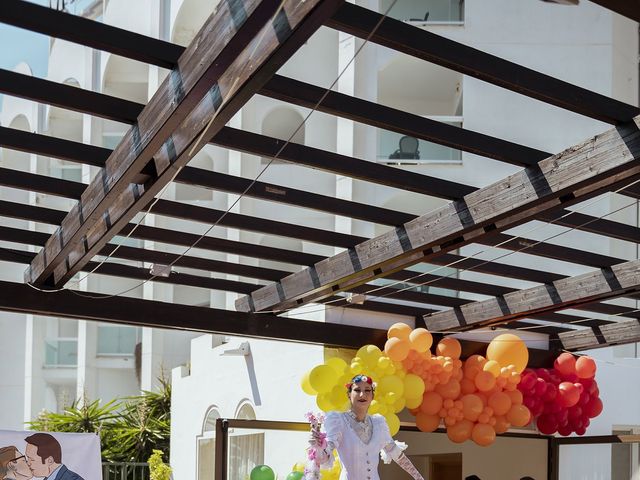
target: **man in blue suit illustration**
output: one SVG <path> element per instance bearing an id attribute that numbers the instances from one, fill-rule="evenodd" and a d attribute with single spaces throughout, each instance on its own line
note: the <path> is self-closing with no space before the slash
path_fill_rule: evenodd
<path id="1" fill-rule="evenodd" d="M 46 480 L 83 480 L 81 476 L 70 470 L 62 463 L 62 450 L 60 444 L 52 435 L 45 433 L 36 433 L 24 439 L 27 443 L 25 453 L 28 465 L 35 477 L 42 477 Z"/>

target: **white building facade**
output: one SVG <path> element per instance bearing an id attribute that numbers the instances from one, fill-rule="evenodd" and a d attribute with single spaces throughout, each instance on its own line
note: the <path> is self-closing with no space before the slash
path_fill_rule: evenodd
<path id="1" fill-rule="evenodd" d="M 298 388 L 301 375 L 333 353 L 317 346 L 166 331 L 0 312 L 0 349 L 15 362 L 2 362 L 1 388 L 7 393 L 0 414 L 0 428 L 19 428 L 44 408 L 57 411 L 79 397 L 110 399 L 152 388 L 159 375 L 172 369 L 173 384 L 171 461 L 176 479 L 213 479 L 214 426 L 216 417 L 303 421 L 304 412 L 317 409 L 315 402 Z M 345 70 L 335 88 L 340 92 L 554 153 L 607 129 L 607 125 L 373 44 L 366 44 L 352 63 L 362 41 L 323 26 L 278 73 L 326 88 Z M 577 6 L 556 5 L 535 0 L 360 0 L 356 4 L 384 13 L 405 22 L 629 104 L 638 105 L 638 24 L 584 0 Z M 287 140 L 300 125 L 293 142 L 376 162 L 481 188 L 516 171 L 517 167 L 420 140 L 420 159 L 399 162 L 391 158 L 402 135 L 316 112 L 305 120 L 309 110 L 257 95 L 229 122 L 233 127 Z M 168 71 L 58 40 L 51 41 L 48 79 L 144 103 L 149 100 Z M 539 440 L 501 439 L 487 450 L 471 445 L 455 446 L 437 435 L 404 434 L 417 464 L 430 455 L 461 455 L 463 474 L 496 479 L 502 470 L 515 477 L 546 478 L 546 445 Z M 187 46 L 218 2 L 213 0 L 110 0 L 102 2 L 101 22 Z M 261 181 L 422 215 L 445 201 L 276 161 L 261 175 Z M 589 427 L 590 436 L 633 431 L 640 426 L 637 347 L 631 345 L 593 352 L 600 361 L 598 378 L 606 411 Z M 0 117 L 1 125 L 113 148 L 129 126 L 5 96 Z M 115 293 L 181 304 L 233 309 L 236 294 L 79 274 L 79 289 Z M 637 447 L 613 451 L 608 447 L 563 447 L 560 478 L 640 479 Z M 272 465 L 283 479 L 293 463 L 302 460 L 306 441 L 303 434 L 235 432 L 235 445 L 245 456 L 232 468 L 245 473 L 250 461 Z M 276 204 L 244 197 L 232 210 L 238 213 L 369 237 L 383 233 L 388 227 L 300 208 L 279 208 Z M 3 149 L 1 166 L 88 183 L 94 168 Z M 208 145 L 189 165 L 254 179 L 270 160 Z M 638 258 L 638 245 L 575 231 L 563 234 L 552 242 L 630 260 Z M 219 228 L 214 233 L 222 238 L 330 256 L 338 249 L 299 240 Z M 414 322 L 406 317 L 316 308 L 306 316 L 314 321 L 348 323 L 384 328 L 397 321 Z M 171 183 L 162 198 L 225 210 L 236 200 L 233 195 Z M 574 264 L 520 254 L 502 261 L 572 276 L 587 270 Z M 2 188 L 0 199 L 68 210 L 72 200 Z M 143 220 L 145 225 L 200 234 L 208 226 L 151 214 Z M 631 200 L 611 193 L 591 203 L 583 212 L 599 216 L 628 205 Z M 292 266 L 198 249 L 201 257 L 292 271 Z M 459 278 L 523 288 L 534 284 L 460 271 Z M 640 227 L 640 213 L 637 202 L 607 218 Z M 532 230 L 530 224 L 513 232 L 538 241 L 566 229 L 551 226 Z M 0 279 L 22 282 L 23 267 L 2 262 Z M 503 251 L 470 246 L 458 253 L 491 260 Z M 8 225 L 52 232 L 52 228 L 7 219 Z M 149 242 L 120 237 L 123 244 L 150 248 Z M 181 254 L 182 247 L 155 244 L 156 249 Z M 244 341 L 249 341 L 249 355 L 233 355 Z M 616 459 L 629 457 L 629 472 Z M 481 295 L 463 294 L 470 300 L 483 299 Z M 628 394 L 617 394 L 622 381 Z M 16 70 L 29 74 L 26 64 Z"/>

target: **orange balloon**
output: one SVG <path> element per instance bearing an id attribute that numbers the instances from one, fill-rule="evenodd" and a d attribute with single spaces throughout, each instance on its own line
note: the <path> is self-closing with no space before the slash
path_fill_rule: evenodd
<path id="1" fill-rule="evenodd" d="M 416 351 L 422 353 L 427 352 L 431 347 L 433 343 L 433 338 L 431 334 L 427 329 L 421 328 L 415 328 L 409 335 L 409 340 L 411 344 L 411 348 Z"/>
<path id="2" fill-rule="evenodd" d="M 510 409 L 512 405 L 511 398 L 506 393 L 502 392 L 495 392 L 490 396 L 488 400 L 488 404 L 493 410 L 494 415 L 498 415 L 499 416 L 507 414 Z"/>
<path id="3" fill-rule="evenodd" d="M 410 348 L 410 344 L 408 340 L 404 340 L 397 337 L 391 337 L 386 341 L 384 350 L 386 355 L 393 361 L 397 361 L 401 362 L 406 358 L 409 352 Z"/>
<path id="4" fill-rule="evenodd" d="M 443 398 L 456 399 L 459 397 L 461 389 L 460 384 L 458 381 L 452 379 L 445 384 L 440 384 L 436 386 L 435 391 L 440 394 Z"/>
<path id="5" fill-rule="evenodd" d="M 442 396 L 438 393 L 434 392 L 428 392 L 423 395 L 423 400 L 420 406 L 420 411 L 428 415 L 436 415 L 443 406 L 443 400 Z"/>
<path id="6" fill-rule="evenodd" d="M 575 369 L 576 365 L 576 358 L 570 353 L 566 352 L 559 355 L 554 362 L 554 368 L 563 375 L 568 375 L 576 373 Z"/>
<path id="7" fill-rule="evenodd" d="M 432 432 L 436 430 L 440 424 L 440 417 L 437 415 L 431 415 L 421 412 L 416 415 L 416 425 L 418 429 L 424 432 Z"/>
<path id="8" fill-rule="evenodd" d="M 520 391 L 516 389 L 517 390 L 509 391 L 505 392 L 510 398 L 513 405 L 519 405 L 523 403 L 523 395 Z"/>
<path id="9" fill-rule="evenodd" d="M 490 445 L 494 442 L 496 437 L 496 433 L 493 427 L 487 424 L 476 424 L 473 428 L 471 437 L 475 443 L 481 446 L 486 446 Z"/>
<path id="10" fill-rule="evenodd" d="M 526 344 L 517 336 L 513 334 L 502 334 L 494 338 L 489 344 L 487 348 L 487 359 L 497 361 L 501 366 L 505 367 L 509 365 L 514 365 L 515 369 L 518 373 L 522 372 L 527 366 L 529 356 Z"/>
<path id="11" fill-rule="evenodd" d="M 497 434 L 501 434 L 507 432 L 511 425 L 505 416 L 496 416 L 495 419 L 495 423 L 494 427 L 495 431 Z"/>
<path id="12" fill-rule="evenodd" d="M 476 374 L 482 371 L 486 362 L 485 358 L 479 355 L 472 355 L 465 361 L 463 367 L 464 373 L 464 377 L 474 381 Z"/>
<path id="13" fill-rule="evenodd" d="M 436 354 L 454 359 L 458 359 L 461 355 L 462 349 L 460 342 L 456 339 L 452 337 L 445 337 L 440 341 L 436 347 Z"/>
<path id="14" fill-rule="evenodd" d="M 496 379 L 491 372 L 485 371 L 481 371 L 475 376 L 474 382 L 477 388 L 482 392 L 487 392 L 491 390 L 495 387 L 496 383 Z"/>
<path id="15" fill-rule="evenodd" d="M 402 322 L 398 322 L 389 327 L 387 334 L 388 339 L 395 338 L 399 338 L 399 339 L 409 341 L 409 336 L 412 330 L 410 326 Z"/>
<path id="16" fill-rule="evenodd" d="M 470 421 L 475 422 L 483 411 L 484 407 L 482 400 L 479 396 L 473 394 L 469 394 L 462 397 L 462 411 L 465 418 Z"/>
<path id="17" fill-rule="evenodd" d="M 461 388 L 461 392 L 463 395 L 473 393 L 476 391 L 476 387 L 474 381 L 471 380 L 467 378 L 463 378 L 460 382 Z"/>
<path id="18" fill-rule="evenodd" d="M 596 364 L 593 358 L 586 356 L 582 356 L 577 359 L 575 366 L 575 371 L 579 378 L 587 379 L 594 378 L 596 371 Z"/>
<path id="19" fill-rule="evenodd" d="M 522 405 L 512 405 L 512 406 L 507 413 L 506 417 L 509 422 L 516 427 L 523 427 L 530 423 L 531 418 L 531 414 L 529 410 L 526 406 Z"/>
<path id="20" fill-rule="evenodd" d="M 454 425 L 447 428 L 447 435 L 450 440 L 455 443 L 462 443 L 470 438 L 473 428 L 474 424 L 468 420 L 464 419 Z"/>

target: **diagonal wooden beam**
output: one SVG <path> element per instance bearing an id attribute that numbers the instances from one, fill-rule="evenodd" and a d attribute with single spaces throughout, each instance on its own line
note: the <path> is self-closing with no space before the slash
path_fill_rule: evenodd
<path id="1" fill-rule="evenodd" d="M 378 44 L 485 81 L 547 103 L 612 124 L 617 124 L 629 121 L 640 113 L 639 108 L 574 85 L 449 39 L 428 31 L 388 17 L 384 20 L 372 36 L 373 27 L 383 18 L 381 14 L 350 3 L 345 3 L 327 23 L 329 27 L 363 38 L 368 38 Z M 618 5 L 629 13 L 634 12 L 637 18 L 640 14 L 640 0 L 595 0 L 601 4 Z"/>
<path id="2" fill-rule="evenodd" d="M 587 350 L 631 343 L 640 342 L 640 320 L 625 320 L 595 327 L 587 328 L 565 332 L 562 332 L 557 336 L 564 350 L 575 351 Z"/>
<path id="3" fill-rule="evenodd" d="M 592 0 L 593 2 L 638 22 L 640 22 L 640 0 Z"/>
<path id="4" fill-rule="evenodd" d="M 428 329 L 436 331 L 446 331 L 463 330 L 502 323 L 545 312 L 568 308 L 576 308 L 598 300 L 605 300 L 640 291 L 640 260 L 634 260 L 573 277 L 569 277 L 555 282 L 513 292 L 487 300 L 470 303 L 463 306 L 427 315 L 424 319 Z"/>
<path id="5" fill-rule="evenodd" d="M 578 202 L 597 195 L 617 185 L 627 184 L 640 176 L 640 117 L 630 124 L 615 128 L 540 162 L 487 187 L 481 189 L 376 238 L 369 240 L 269 286 L 263 288 L 237 301 L 236 308 L 241 311 L 280 310 L 323 298 L 336 291 L 345 290 L 373 279 L 460 247 L 528 221 L 538 213 Z"/>
<path id="6" fill-rule="evenodd" d="M 249 0 L 244 4 L 234 1 L 230 4 L 235 10 L 219 7 L 181 57 L 177 68 L 173 70 L 140 115 L 137 122 L 124 138 L 107 161 L 106 167 L 88 187 L 79 203 L 69 214 L 57 232 L 53 235 L 25 273 L 27 281 L 40 285 L 61 285 L 77 271 L 113 236 L 160 191 L 206 142 L 202 134 L 205 128 L 210 135 L 219 130 L 321 24 L 341 4 L 339 0 L 286 1 L 279 9 L 279 3 L 266 0 L 258 4 Z M 131 183 L 152 158 L 157 177 L 147 182 L 144 187 Z M 267 22 L 277 8 L 278 13 L 272 21 Z"/>

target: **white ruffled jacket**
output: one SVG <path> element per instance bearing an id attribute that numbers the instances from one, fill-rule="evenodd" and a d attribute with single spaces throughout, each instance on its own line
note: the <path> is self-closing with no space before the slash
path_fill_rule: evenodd
<path id="1" fill-rule="evenodd" d="M 370 416 L 372 423 L 372 435 L 369 443 L 364 443 L 350 426 L 347 413 L 330 412 L 326 415 L 324 426 L 327 436 L 327 441 L 336 448 L 342 467 L 341 480 L 379 480 L 378 469 L 379 457 L 387 464 L 393 460 L 397 460 L 407 445 L 402 442 L 395 442 L 390 434 L 385 418 L 378 414 Z M 323 468 L 330 468 L 333 462 L 333 455 L 328 462 Z"/>

